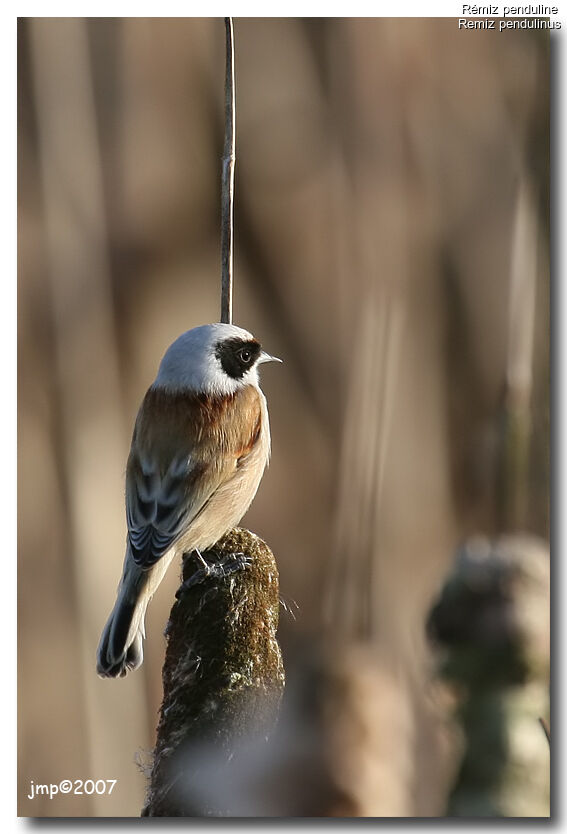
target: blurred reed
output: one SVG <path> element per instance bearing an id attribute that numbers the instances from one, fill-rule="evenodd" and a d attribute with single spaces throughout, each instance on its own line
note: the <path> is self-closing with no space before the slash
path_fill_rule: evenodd
<path id="1" fill-rule="evenodd" d="M 71 19 L 56 25 L 51 21 L 37 19 L 30 25 L 48 261 L 46 271 L 50 292 L 48 312 L 53 318 L 59 415 L 64 440 L 62 465 L 65 469 L 68 522 L 71 533 L 68 563 L 76 587 L 80 652 L 68 662 L 79 663 L 82 673 L 81 690 L 87 722 L 88 771 L 97 778 L 110 777 L 120 761 L 127 761 L 146 736 L 146 705 L 143 691 L 129 685 L 118 702 L 92 671 L 102 624 L 100 603 L 113 593 L 107 582 L 109 562 L 115 567 L 116 544 L 124 540 L 120 485 L 125 452 L 111 282 L 109 272 L 107 238 L 95 109 L 85 20 Z M 110 797 L 93 794 L 89 799 L 92 814 L 122 815 L 125 808 L 118 792 Z M 123 791 L 136 793 L 138 781 L 133 767 L 124 771 Z"/>

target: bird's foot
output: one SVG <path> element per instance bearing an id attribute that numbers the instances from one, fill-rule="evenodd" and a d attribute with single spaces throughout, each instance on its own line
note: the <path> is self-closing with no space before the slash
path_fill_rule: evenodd
<path id="1" fill-rule="evenodd" d="M 252 564 L 252 558 L 244 553 L 226 553 L 217 561 L 210 563 L 206 561 L 198 550 L 195 550 L 190 554 L 196 558 L 200 566 L 189 576 L 185 579 L 176 594 L 177 598 L 188 589 L 211 579 L 222 579 L 234 573 L 247 567 Z"/>

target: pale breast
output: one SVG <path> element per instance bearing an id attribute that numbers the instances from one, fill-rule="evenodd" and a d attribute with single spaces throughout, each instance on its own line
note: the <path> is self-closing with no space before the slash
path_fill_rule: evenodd
<path id="1" fill-rule="evenodd" d="M 236 466 L 230 476 L 223 480 L 209 500 L 204 510 L 194 521 L 176 546 L 178 553 L 197 548 L 204 550 L 216 542 L 222 535 L 240 522 L 254 498 L 270 456 L 270 436 L 268 415 L 265 397 L 258 391 L 259 418 L 258 429 L 254 442 L 242 447 L 240 456 L 236 459 Z"/>

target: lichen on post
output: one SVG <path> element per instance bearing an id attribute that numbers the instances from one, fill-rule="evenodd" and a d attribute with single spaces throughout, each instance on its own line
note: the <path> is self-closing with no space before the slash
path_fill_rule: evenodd
<path id="1" fill-rule="evenodd" d="M 167 646 L 163 672 L 163 697 L 144 816 L 223 816 L 232 814 L 230 789 L 231 775 L 246 768 L 250 752 L 266 745 L 276 724 L 284 683 L 282 658 L 276 638 L 279 610 L 279 585 L 277 568 L 272 552 L 261 539 L 244 529 L 234 528 L 202 556 L 213 568 L 210 576 L 204 575 L 201 564 L 194 554 L 184 554 L 182 583 L 166 629 Z"/>

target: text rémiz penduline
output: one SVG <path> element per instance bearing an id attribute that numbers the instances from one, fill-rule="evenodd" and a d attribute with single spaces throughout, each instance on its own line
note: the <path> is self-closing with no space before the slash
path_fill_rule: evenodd
<path id="1" fill-rule="evenodd" d="M 561 22 L 557 20 L 548 20 L 547 16 L 558 14 L 558 6 L 533 5 L 517 6 L 503 6 L 493 5 L 483 6 L 462 4 L 462 14 L 470 16 L 492 17 L 498 19 L 490 19 L 474 20 L 470 17 L 458 19 L 458 29 L 489 29 L 501 31 L 508 29 L 561 29 Z"/>
<path id="2" fill-rule="evenodd" d="M 499 16 L 504 16 L 502 17 L 528 15 L 543 16 L 554 15 L 558 13 L 558 7 L 554 6 L 536 5 L 512 6 L 507 6 L 489 5 L 485 6 L 462 4 L 462 15 Z"/>

